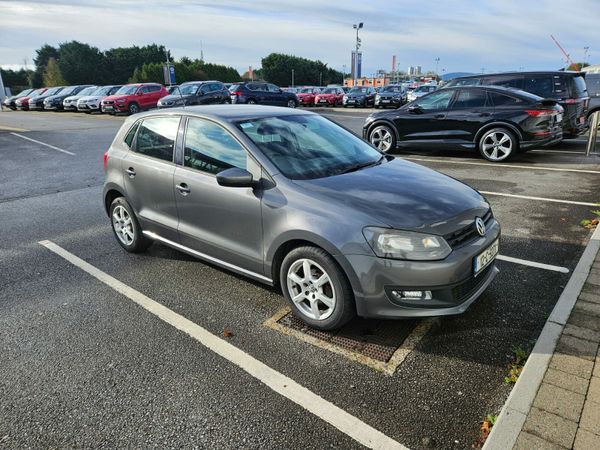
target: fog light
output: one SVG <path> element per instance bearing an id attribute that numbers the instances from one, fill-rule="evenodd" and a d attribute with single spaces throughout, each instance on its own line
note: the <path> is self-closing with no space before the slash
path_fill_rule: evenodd
<path id="1" fill-rule="evenodd" d="M 400 300 L 432 300 L 432 295 L 431 291 L 406 291 L 392 290 L 391 292 L 395 299 Z"/>

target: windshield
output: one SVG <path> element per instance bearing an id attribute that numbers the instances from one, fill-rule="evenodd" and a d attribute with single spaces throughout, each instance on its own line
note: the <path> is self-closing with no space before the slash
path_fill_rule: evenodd
<path id="1" fill-rule="evenodd" d="M 41 89 L 36 90 L 28 96 L 30 98 L 36 97 L 42 94 L 43 90 L 43 88 Z"/>
<path id="2" fill-rule="evenodd" d="M 74 87 L 69 87 L 64 89 L 61 93 L 61 95 L 72 95 L 77 88 L 77 86 L 72 86 Z"/>
<path id="3" fill-rule="evenodd" d="M 304 88 L 300 90 L 300 93 L 311 93 L 313 92 L 313 88 Z"/>
<path id="4" fill-rule="evenodd" d="M 50 89 L 43 94 L 46 96 L 55 95 L 63 89 L 62 87 L 56 87 L 51 89 Z"/>
<path id="5" fill-rule="evenodd" d="M 178 95 L 180 91 L 182 95 L 191 95 L 196 93 L 200 86 L 201 85 L 192 84 L 190 85 L 186 85 L 182 86 L 178 89 L 175 89 L 173 92 L 174 95 Z"/>
<path id="6" fill-rule="evenodd" d="M 332 176 L 378 163 L 383 158 L 381 154 L 361 139 L 325 118 L 317 115 L 290 115 L 292 116 L 270 117 L 239 122 L 238 126 L 286 177 L 292 179 L 311 179 Z"/>
<path id="7" fill-rule="evenodd" d="M 106 87 L 101 87 L 94 91 L 90 94 L 88 95 L 99 96 L 103 96 L 108 95 L 108 94 L 112 88 L 112 86 L 104 86 Z"/>
<path id="8" fill-rule="evenodd" d="M 138 86 L 135 85 L 131 86 L 127 86 L 127 85 L 122 87 L 113 95 L 128 95 L 136 93 Z"/>
<path id="9" fill-rule="evenodd" d="M 383 92 L 391 92 L 398 93 L 402 92 L 402 88 L 399 86 L 388 86 L 383 89 Z"/>
<path id="10" fill-rule="evenodd" d="M 30 89 L 28 89 L 20 92 L 15 96 L 16 98 L 23 97 L 32 92 L 34 90 Z"/>
<path id="11" fill-rule="evenodd" d="M 77 94 L 79 96 L 85 96 L 90 95 L 99 89 L 95 86 L 91 86 L 84 89 Z"/>
<path id="12" fill-rule="evenodd" d="M 361 93 L 366 94 L 368 89 L 364 87 L 354 87 L 356 88 L 352 88 L 349 93 Z"/>
<path id="13" fill-rule="evenodd" d="M 337 92 L 337 88 L 327 88 L 321 93 L 326 94 L 336 94 Z"/>

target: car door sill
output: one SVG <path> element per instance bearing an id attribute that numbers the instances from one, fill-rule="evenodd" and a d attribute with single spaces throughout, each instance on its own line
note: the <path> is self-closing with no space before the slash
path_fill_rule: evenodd
<path id="1" fill-rule="evenodd" d="M 267 277 L 232 264 L 197 251 L 165 238 L 164 238 L 153 232 L 147 231 L 143 231 L 142 233 L 151 239 L 159 241 L 171 247 L 179 250 L 198 258 L 215 264 L 222 267 L 271 285 L 273 284 L 273 280 Z"/>

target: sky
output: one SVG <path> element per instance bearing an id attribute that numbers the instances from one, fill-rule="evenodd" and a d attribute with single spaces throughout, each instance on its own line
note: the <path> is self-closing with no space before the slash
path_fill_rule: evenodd
<path id="1" fill-rule="evenodd" d="M 549 37 L 552 33 L 574 60 L 583 61 L 584 47 L 589 46 L 588 63 L 600 63 L 600 0 L 431 0 L 427 2 L 380 0 L 328 0 L 168 0 L 36 0 L 30 1 L 0 0 L 0 67 L 19 68 L 27 61 L 31 68 L 36 49 L 46 43 L 53 45 L 72 40 L 84 42 L 104 50 L 113 47 L 155 43 L 165 45 L 176 59 L 185 56 L 198 59 L 203 48 L 205 61 L 233 66 L 243 73 L 249 66 L 260 67 L 261 58 L 274 51 L 319 60 L 338 70 L 350 70 L 350 54 L 356 38 L 353 23 L 364 22 L 364 28 L 360 32 L 363 55 L 363 75 L 369 76 L 379 69 L 391 70 L 392 56 L 396 54 L 400 69 L 406 71 L 409 65 L 420 65 L 425 70 L 436 70 L 436 58 L 439 73 L 464 72 L 556 69 L 565 65 L 565 58 Z"/>

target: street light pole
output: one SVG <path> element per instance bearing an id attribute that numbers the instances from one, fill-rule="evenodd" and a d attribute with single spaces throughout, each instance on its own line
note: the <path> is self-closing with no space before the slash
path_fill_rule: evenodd
<path id="1" fill-rule="evenodd" d="M 294 77 L 295 73 L 294 69 L 291 69 L 291 86 L 293 89 L 294 85 Z"/>
<path id="2" fill-rule="evenodd" d="M 440 58 L 438 57 L 436 58 L 435 59 L 436 64 L 436 68 L 435 72 L 436 76 L 440 76 L 438 74 L 438 70 Z"/>
<path id="3" fill-rule="evenodd" d="M 344 85 L 346 70 L 346 64 L 343 64 L 342 82 L 342 86 Z"/>
<path id="4" fill-rule="evenodd" d="M 355 51 L 354 66 L 353 70 L 354 74 L 354 78 L 353 83 L 355 87 L 357 83 L 358 69 L 358 65 L 359 67 L 358 60 L 359 56 L 358 55 L 359 49 L 361 46 L 361 41 L 359 37 L 359 30 L 363 28 L 363 22 L 358 23 L 360 24 L 354 24 L 353 27 L 356 31 L 356 38 Z"/>

